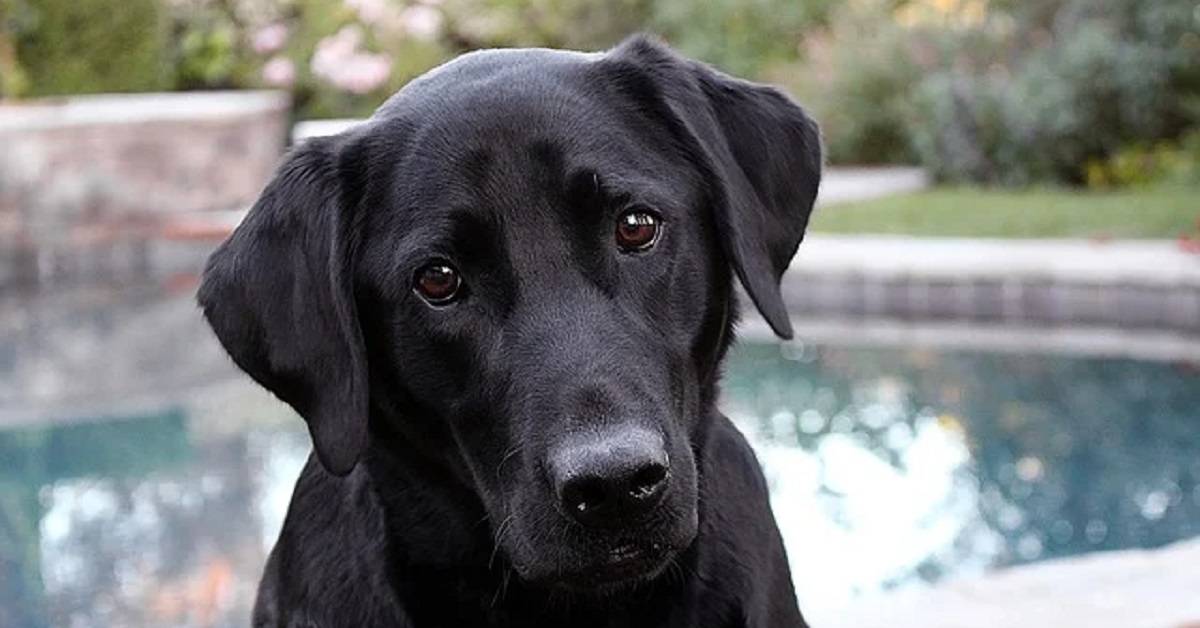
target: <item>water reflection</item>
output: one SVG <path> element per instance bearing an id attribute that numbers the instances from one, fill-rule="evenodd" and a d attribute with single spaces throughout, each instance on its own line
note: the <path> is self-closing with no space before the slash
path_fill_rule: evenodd
<path id="1" fill-rule="evenodd" d="M 749 345 L 731 357 L 725 401 L 755 441 L 775 487 L 774 505 L 785 531 L 801 597 L 819 606 L 836 607 L 855 593 L 976 572 L 989 568 L 1102 550 L 1158 546 L 1200 533 L 1200 501 L 1187 497 L 1200 491 L 1200 376 L 1192 365 L 1110 360 L 899 350 Z"/>
<path id="2" fill-rule="evenodd" d="M 765 465 L 804 607 L 818 617 L 864 591 L 979 572 L 988 568 L 1104 549 L 1153 546 L 1200 533 L 1200 376 L 1187 365 L 906 350 L 748 344 L 730 356 L 724 403 L 751 437 Z M 38 384 L 0 386 L 0 448 L 0 627 L 89 626 L 244 626 L 263 560 L 281 522 L 308 441 L 298 418 L 232 370 L 197 321 L 187 296 L 143 306 L 103 310 L 49 306 L 35 325 L 0 325 L 0 380 Z"/>
<path id="3" fill-rule="evenodd" d="M 203 418 L 185 404 L 158 413 L 0 432 L 0 477 L 0 558 L 0 626 L 244 626 L 258 573 L 281 520 L 296 470 L 308 452 L 305 433 L 282 426 L 247 426 L 241 433 L 213 434 L 195 424 Z M 275 405 L 252 390 L 245 391 L 254 402 Z"/>

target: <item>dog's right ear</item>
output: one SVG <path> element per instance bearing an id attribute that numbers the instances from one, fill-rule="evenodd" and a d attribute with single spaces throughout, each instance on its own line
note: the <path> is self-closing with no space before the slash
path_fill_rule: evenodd
<path id="1" fill-rule="evenodd" d="M 368 384 L 365 348 L 355 306 L 353 273 L 356 236 L 353 217 L 356 195 L 344 182 L 350 179 L 342 152 L 347 136 L 312 138 L 290 153 L 241 225 L 209 258 L 197 297 L 206 318 L 232 360 L 251 377 L 295 409 L 306 420 L 319 462 L 332 474 L 342 476 L 353 470 L 367 443 Z"/>
<path id="2" fill-rule="evenodd" d="M 655 39 L 636 35 L 609 52 L 598 66 L 608 69 L 607 78 L 640 106 L 637 110 L 666 122 L 701 167 L 714 195 L 716 220 L 729 261 L 754 304 L 779 337 L 792 338 L 793 331 L 781 290 L 781 281 L 803 237 L 818 194 L 824 159 L 819 127 L 804 109 L 776 88 L 730 77 L 702 63 L 682 57 Z"/>

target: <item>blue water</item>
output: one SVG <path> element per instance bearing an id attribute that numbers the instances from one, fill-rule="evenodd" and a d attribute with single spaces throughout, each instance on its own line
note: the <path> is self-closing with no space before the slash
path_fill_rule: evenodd
<path id="1" fill-rule="evenodd" d="M 1157 546 L 1200 534 L 1200 375 L 1195 364 L 978 353 L 912 348 L 855 348 L 817 344 L 744 343 L 729 360 L 723 405 L 754 442 L 771 484 L 773 504 L 787 543 L 801 603 L 813 613 L 831 612 L 863 593 L 981 573 L 992 568 L 1104 550 Z M 297 470 L 308 453 L 308 441 L 299 418 L 234 372 L 206 333 L 187 297 L 99 295 L 80 301 L 26 301 L 0 315 L 0 626 L 245 626 L 262 562 L 280 524 Z"/>

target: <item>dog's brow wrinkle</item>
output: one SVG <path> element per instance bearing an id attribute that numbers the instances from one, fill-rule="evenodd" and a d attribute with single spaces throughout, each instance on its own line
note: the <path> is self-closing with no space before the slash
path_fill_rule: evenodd
<path id="1" fill-rule="evenodd" d="M 485 186 L 493 165 L 493 156 L 489 150 L 477 148 L 467 152 L 461 159 L 457 160 L 458 168 L 473 188 L 481 188 Z"/>

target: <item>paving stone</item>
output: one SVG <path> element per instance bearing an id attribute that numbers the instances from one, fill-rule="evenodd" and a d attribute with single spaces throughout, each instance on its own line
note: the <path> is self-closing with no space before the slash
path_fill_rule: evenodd
<path id="1" fill-rule="evenodd" d="M 1200 538 L 1156 550 L 1101 553 L 1011 569 L 974 579 L 947 582 L 938 586 L 915 588 L 861 599 L 845 607 L 808 618 L 813 625 L 826 628 L 1008 628 L 1015 626 L 1026 628 L 1184 628 L 1200 625 Z"/>
<path id="2" fill-rule="evenodd" d="M 1165 298 L 1164 309 L 1164 322 L 1166 327 L 1176 329 L 1195 331 L 1200 331 L 1200 289 L 1181 287 L 1170 288 Z"/>
<path id="3" fill-rule="evenodd" d="M 1116 291 L 1114 300 L 1113 315 L 1118 326 L 1136 328 L 1159 328 L 1165 320 L 1165 305 L 1169 289 L 1161 286 L 1141 286 L 1127 285 L 1119 287 Z"/>

